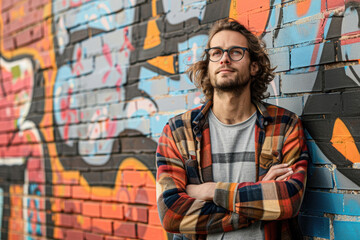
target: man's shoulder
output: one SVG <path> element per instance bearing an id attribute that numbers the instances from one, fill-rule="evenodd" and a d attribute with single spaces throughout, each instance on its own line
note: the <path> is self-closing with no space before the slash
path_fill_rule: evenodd
<path id="1" fill-rule="evenodd" d="M 169 119 L 169 122 L 171 129 L 175 129 L 187 125 L 191 124 L 191 123 L 195 118 L 199 113 L 200 115 L 201 110 L 204 105 L 200 105 L 200 106 L 194 108 L 186 111 L 186 112 L 179 114 Z"/>
<path id="2" fill-rule="evenodd" d="M 261 102 L 261 104 L 266 111 L 269 116 L 275 118 L 273 117 L 285 116 L 283 117 L 288 117 L 292 119 L 299 119 L 299 116 L 295 113 L 283 107 L 276 105 L 264 102 Z"/>

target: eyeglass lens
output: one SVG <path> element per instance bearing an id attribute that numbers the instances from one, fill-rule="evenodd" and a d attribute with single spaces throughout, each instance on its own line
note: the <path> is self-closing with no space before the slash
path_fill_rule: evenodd
<path id="1" fill-rule="evenodd" d="M 222 57 L 225 51 L 229 53 L 228 54 L 231 60 L 236 61 L 238 61 L 242 59 L 244 55 L 244 50 L 240 48 L 235 47 L 235 48 L 226 49 L 216 48 L 209 49 L 208 53 L 211 61 L 219 61 Z"/>

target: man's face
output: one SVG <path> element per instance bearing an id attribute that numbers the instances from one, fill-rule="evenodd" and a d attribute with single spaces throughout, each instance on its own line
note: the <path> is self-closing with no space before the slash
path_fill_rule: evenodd
<path id="1" fill-rule="evenodd" d="M 216 62 L 209 61 L 208 72 L 212 86 L 217 90 L 226 91 L 243 90 L 247 86 L 249 86 L 250 76 L 256 74 L 256 72 L 250 61 L 250 56 L 248 51 L 244 51 L 244 57 L 239 61 L 234 61 L 229 58 L 228 52 L 224 52 L 224 53 L 220 60 Z M 241 34 L 237 32 L 228 30 L 224 30 L 219 32 L 214 35 L 210 42 L 210 48 L 217 47 L 224 49 L 228 49 L 235 46 L 238 46 L 247 48 L 248 46 L 247 39 Z"/>

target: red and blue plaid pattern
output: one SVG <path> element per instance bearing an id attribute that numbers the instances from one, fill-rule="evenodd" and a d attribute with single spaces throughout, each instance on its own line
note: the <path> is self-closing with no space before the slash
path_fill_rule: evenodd
<path id="1" fill-rule="evenodd" d="M 217 183 L 213 202 L 202 201 L 189 197 L 185 191 L 186 184 L 197 184 L 213 181 L 210 136 L 207 114 L 213 103 L 209 102 L 204 105 L 170 119 L 159 140 L 156 156 L 157 168 L 157 196 L 159 215 L 164 228 L 169 232 L 176 233 L 174 239 L 206 239 L 206 235 L 210 233 L 231 231 L 246 227 L 257 220 L 264 220 L 265 239 L 295 239 L 301 236 L 294 228 L 296 224 L 296 217 L 299 211 L 304 194 L 309 156 L 307 149 L 302 125 L 300 120 L 294 113 L 279 107 L 264 103 L 257 103 L 257 117 L 255 129 L 255 158 L 257 177 L 258 182 L 228 183 L 221 182 Z M 289 163 L 294 173 L 287 180 L 279 181 L 261 181 L 273 164 Z"/>

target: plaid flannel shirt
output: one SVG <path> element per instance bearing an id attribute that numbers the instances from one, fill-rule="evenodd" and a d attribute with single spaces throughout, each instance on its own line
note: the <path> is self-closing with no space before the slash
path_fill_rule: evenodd
<path id="1" fill-rule="evenodd" d="M 236 230 L 248 226 L 256 220 L 264 220 L 264 227 L 265 239 L 295 239 L 301 236 L 297 223 L 297 217 L 303 198 L 305 188 L 309 155 L 307 149 L 302 125 L 300 120 L 294 113 L 279 107 L 264 103 L 256 103 L 257 109 L 257 118 L 255 126 L 255 158 L 257 182 L 228 183 L 224 182 L 217 182 L 213 201 L 202 201 L 190 197 L 185 190 L 187 184 L 200 184 L 206 182 L 213 182 L 210 134 L 207 114 L 213 102 L 209 101 L 204 105 L 172 118 L 167 123 L 159 140 L 156 156 L 157 170 L 157 199 L 159 215 L 163 226 L 167 232 L 176 233 L 173 239 L 206 239 L 207 233 L 226 232 Z M 281 163 L 290 163 L 293 173 L 288 179 L 280 181 L 261 181 L 271 166 Z"/>

